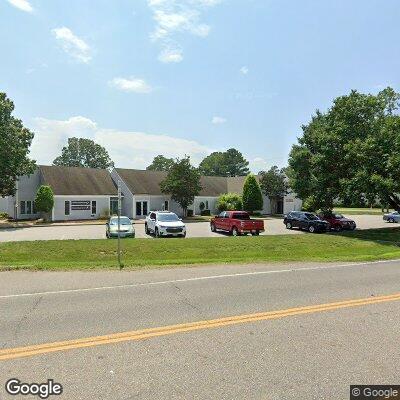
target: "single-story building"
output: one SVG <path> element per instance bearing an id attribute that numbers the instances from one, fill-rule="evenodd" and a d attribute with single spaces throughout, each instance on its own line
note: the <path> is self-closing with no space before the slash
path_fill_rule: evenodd
<path id="1" fill-rule="evenodd" d="M 4 199 L 0 205 L 4 205 L 2 210 L 15 219 L 34 219 L 40 217 L 34 202 L 37 191 L 41 185 L 47 185 L 51 187 L 54 193 L 54 206 L 51 215 L 51 220 L 69 220 L 96 219 L 109 214 L 111 210 L 116 211 L 118 205 L 117 194 L 117 188 L 108 171 L 99 169 L 51 166 L 39 166 L 32 175 L 20 177 L 17 183 L 17 190 L 15 196 L 10 196 Z"/>
<path id="2" fill-rule="evenodd" d="M 10 216 L 16 219 L 34 219 L 39 217 L 34 202 L 37 191 L 41 185 L 47 185 L 51 187 L 54 193 L 54 205 L 51 215 L 52 221 L 71 220 L 95 219 L 118 213 L 118 185 L 120 185 L 122 194 L 122 214 L 132 218 L 144 218 L 150 211 L 159 210 L 170 210 L 182 216 L 182 209 L 170 196 L 161 193 L 160 184 L 166 176 L 167 172 L 116 168 L 110 172 L 103 169 L 82 168 L 76 167 L 39 166 L 33 174 L 20 177 L 17 183 L 16 195 L 5 198 L 0 198 L 0 212 L 6 212 Z M 196 215 L 201 214 L 201 203 L 212 213 L 217 213 L 217 200 L 220 195 L 226 193 L 233 193 L 242 194 L 245 177 L 227 177 L 201 176 L 201 182 L 202 189 L 189 208 Z M 302 203 L 292 192 L 285 196 L 271 201 L 267 196 L 263 196 L 264 206 L 260 211 L 264 214 L 281 214 L 301 209 Z"/>
<path id="3" fill-rule="evenodd" d="M 111 173 L 112 178 L 116 184 L 120 183 L 124 199 L 122 207 L 123 214 L 133 218 L 142 218 L 147 215 L 149 211 L 160 210 L 169 210 L 181 215 L 182 211 L 181 207 L 175 201 L 171 200 L 171 196 L 163 194 L 160 188 L 160 183 L 167 177 L 167 172 L 145 170 L 125 169 L 116 168 Z M 221 194 L 232 193 L 242 194 L 245 176 L 237 177 L 229 177 L 201 176 L 200 183 L 202 188 L 198 196 L 195 197 L 194 202 L 188 209 L 193 211 L 194 215 L 199 215 L 201 212 L 200 203 L 204 204 L 205 209 L 209 209 L 213 213 L 217 213 L 217 199 Z M 285 196 L 276 200 L 272 201 L 265 195 L 263 197 L 263 209 L 259 210 L 264 214 L 282 214 L 297 210 L 301 210 L 302 204 L 301 200 L 295 197 L 294 193 L 290 193 Z"/>

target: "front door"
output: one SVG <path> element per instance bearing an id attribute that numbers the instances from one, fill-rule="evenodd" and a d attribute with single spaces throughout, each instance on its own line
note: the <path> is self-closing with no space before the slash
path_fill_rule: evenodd
<path id="1" fill-rule="evenodd" d="M 142 216 L 142 202 L 136 202 L 136 216 Z"/>
<path id="2" fill-rule="evenodd" d="M 147 216 L 148 212 L 148 202 L 146 201 L 141 202 L 143 203 L 142 206 L 142 214 L 143 216 Z"/>

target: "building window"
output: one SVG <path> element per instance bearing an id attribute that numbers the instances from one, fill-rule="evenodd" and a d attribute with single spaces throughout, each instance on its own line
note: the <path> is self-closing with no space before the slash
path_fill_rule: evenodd
<path id="1" fill-rule="evenodd" d="M 20 204 L 20 214 L 26 214 L 25 201 L 21 201 Z"/>
<path id="2" fill-rule="evenodd" d="M 92 215 L 95 215 L 97 212 L 97 203 L 96 201 L 92 201 L 91 206 L 92 204 L 91 210 L 92 208 Z"/>
<path id="3" fill-rule="evenodd" d="M 118 198 L 116 197 L 111 197 L 110 200 L 110 215 L 117 215 L 118 213 Z"/>
<path id="4" fill-rule="evenodd" d="M 170 201 L 166 200 L 164 202 L 164 209 L 165 211 L 169 211 L 169 202 Z"/>
<path id="5" fill-rule="evenodd" d="M 65 201 L 65 215 L 68 216 L 70 215 L 70 201 Z"/>
<path id="6" fill-rule="evenodd" d="M 32 214 L 32 201 L 27 201 L 26 204 L 26 214 Z"/>

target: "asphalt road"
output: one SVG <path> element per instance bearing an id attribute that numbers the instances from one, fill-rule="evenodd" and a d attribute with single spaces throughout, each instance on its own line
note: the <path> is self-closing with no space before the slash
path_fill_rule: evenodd
<path id="1" fill-rule="evenodd" d="M 13 241 L 35 240 L 74 239 L 100 239 L 105 238 L 105 225 L 91 225 L 71 224 L 67 225 L 39 226 L 22 228 L 4 229 L 0 230 L 0 242 Z M 186 224 L 187 226 L 187 237 L 225 237 L 227 234 L 219 233 L 214 233 L 210 231 L 210 227 L 208 222 L 190 222 Z M 383 218 L 378 215 L 357 215 L 352 217 L 356 222 L 359 229 L 378 228 L 386 227 L 391 225 L 381 219 Z M 267 218 L 265 221 L 265 231 L 263 235 L 295 234 L 304 233 L 297 230 L 287 230 L 282 222 L 282 219 L 274 218 Z M 136 237 L 141 238 L 152 238 L 145 234 L 143 221 L 138 221 L 135 223 Z"/>
<path id="2" fill-rule="evenodd" d="M 308 264 L 198 267 L 134 272 L 6 272 L 0 273 L 0 348 L 0 399 L 23 398 L 8 396 L 4 391 L 5 380 L 15 376 L 25 382 L 43 382 L 50 378 L 64 385 L 63 399 L 127 400 L 137 399 L 349 399 L 349 384 L 400 384 L 400 348 L 399 344 L 400 314 L 400 261 L 352 264 Z M 31 349 L 11 350 L 17 347 L 32 345 Z M 66 344 L 39 345 L 68 340 Z M 358 302 L 347 302 L 355 299 L 364 299 Z"/>

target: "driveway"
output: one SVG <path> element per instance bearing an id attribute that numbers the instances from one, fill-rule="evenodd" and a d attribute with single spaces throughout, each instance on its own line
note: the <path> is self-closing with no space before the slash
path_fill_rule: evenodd
<path id="1" fill-rule="evenodd" d="M 12 228 L 0 230 L 0 242 L 17 241 L 48 240 L 87 239 L 100 239 L 105 238 L 105 225 L 82 224 L 66 225 L 40 226 L 21 228 Z M 208 222 L 187 222 L 187 237 L 226 237 L 228 234 L 220 233 L 211 233 Z M 357 215 L 352 217 L 356 222 L 359 229 L 380 228 L 394 226 L 383 221 L 381 216 L 373 215 Z M 262 235 L 297 234 L 303 234 L 306 232 L 301 232 L 297 230 L 286 230 L 281 218 L 266 218 L 264 222 L 266 230 Z M 145 234 L 143 221 L 140 221 L 135 224 L 137 238 L 152 238 Z"/>

